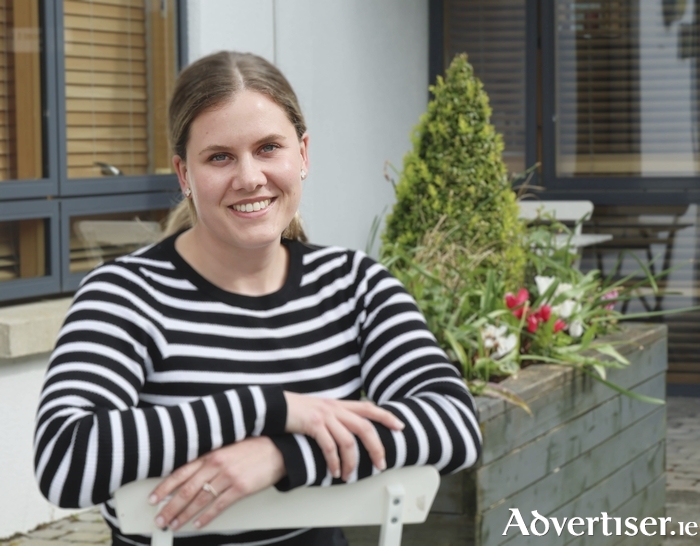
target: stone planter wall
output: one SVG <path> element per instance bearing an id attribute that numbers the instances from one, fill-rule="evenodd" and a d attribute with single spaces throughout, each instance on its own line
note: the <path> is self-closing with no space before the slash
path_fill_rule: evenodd
<path id="1" fill-rule="evenodd" d="M 425 524 L 404 526 L 403 546 L 457 546 L 596 545 L 659 545 L 662 538 L 642 536 L 624 537 L 626 517 L 664 516 L 665 492 L 665 407 L 636 401 L 621 395 L 589 377 L 560 366 L 534 364 L 503 383 L 526 400 L 533 413 L 532 418 L 520 409 L 497 400 L 478 397 L 477 404 L 484 441 L 484 452 L 476 468 L 444 478 L 429 518 Z M 608 379 L 622 386 L 656 398 L 665 398 L 665 374 L 667 366 L 667 335 L 665 325 L 627 325 L 622 333 L 611 336 L 611 340 L 624 341 L 625 345 L 616 348 L 632 362 L 627 369 L 609 371 Z M 609 528 L 613 535 L 605 538 L 598 523 L 592 536 L 573 537 L 565 531 L 558 537 L 553 527 L 546 536 L 523 536 L 514 526 L 503 536 L 511 515 L 510 508 L 518 508 L 529 527 L 532 509 L 547 517 L 600 517 L 602 512 L 622 519 L 622 536 L 616 536 L 613 522 Z M 377 544 L 377 529 L 351 529 L 346 532 L 352 546 Z"/>

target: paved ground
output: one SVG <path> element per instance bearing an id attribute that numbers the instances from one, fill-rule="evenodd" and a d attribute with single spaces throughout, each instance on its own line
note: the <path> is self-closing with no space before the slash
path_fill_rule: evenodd
<path id="1" fill-rule="evenodd" d="M 696 522 L 700 525 L 700 398 L 672 397 L 667 400 L 667 478 L 666 501 L 667 517 L 672 517 L 673 521 Z M 697 537 L 668 537 L 663 546 L 700 546 L 700 531 Z"/>
<path id="2" fill-rule="evenodd" d="M 673 521 L 696 522 L 700 525 L 700 398 L 670 397 L 667 406 L 667 516 L 672 517 Z M 110 543 L 110 537 L 99 513 L 94 509 L 42 527 L 28 534 L 0 542 L 0 546 L 90 546 Z M 700 546 L 700 531 L 697 537 L 667 537 L 662 546 Z"/>

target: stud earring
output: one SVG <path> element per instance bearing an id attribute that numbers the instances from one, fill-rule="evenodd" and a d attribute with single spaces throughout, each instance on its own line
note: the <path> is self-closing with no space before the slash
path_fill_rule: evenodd
<path id="1" fill-rule="evenodd" d="M 184 194 L 186 198 L 190 198 L 191 194 L 192 193 L 190 188 L 189 187 L 185 190 Z"/>
<path id="2" fill-rule="evenodd" d="M 306 178 L 307 174 L 305 170 L 303 168 L 301 171 L 301 179 L 304 180 Z"/>

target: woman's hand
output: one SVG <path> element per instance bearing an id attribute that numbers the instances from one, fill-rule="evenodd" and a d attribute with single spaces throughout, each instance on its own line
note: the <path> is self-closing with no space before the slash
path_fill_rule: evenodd
<path id="1" fill-rule="evenodd" d="M 358 463 L 356 457 L 354 434 L 358 437 L 367 450 L 375 467 L 381 470 L 386 469 L 385 450 L 377 433 L 370 420 L 394 430 L 404 429 L 404 424 L 390 412 L 381 408 L 369 401 L 352 401 L 318 398 L 285 391 L 287 406 L 287 419 L 285 431 L 291 433 L 300 433 L 313 437 L 322 449 L 328 468 L 333 476 L 347 481 Z"/>
<path id="2" fill-rule="evenodd" d="M 174 493 L 173 497 L 159 513 L 156 518 L 156 523 L 159 528 L 169 527 L 176 530 L 205 508 L 204 512 L 198 516 L 194 523 L 197 528 L 203 527 L 230 505 L 245 497 L 264 489 L 278 482 L 286 473 L 282 455 L 269 437 L 254 437 L 214 450 L 179 468 L 159 484 L 148 499 L 151 504 L 156 504 L 169 495 Z"/>

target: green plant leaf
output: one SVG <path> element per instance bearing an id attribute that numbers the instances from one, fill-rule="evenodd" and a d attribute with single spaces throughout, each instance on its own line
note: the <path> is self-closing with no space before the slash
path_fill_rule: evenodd
<path id="1" fill-rule="evenodd" d="M 581 370 L 591 377 L 612 389 L 624 395 L 636 400 L 657 405 L 664 405 L 665 401 L 657 398 L 646 396 L 626 389 L 618 385 L 600 377 L 596 374 L 586 369 Z"/>
<path id="2" fill-rule="evenodd" d="M 533 415 L 531 410 L 526 402 L 522 398 L 512 391 L 498 384 L 490 382 L 475 381 L 467 382 L 467 386 L 474 384 L 476 389 L 480 395 L 503 400 L 519 407 L 531 416 Z"/>
<path id="3" fill-rule="evenodd" d="M 594 347 L 596 351 L 611 357 L 620 363 L 628 366 L 630 362 L 622 355 L 610 344 L 604 344 L 602 345 L 597 345 Z"/>

